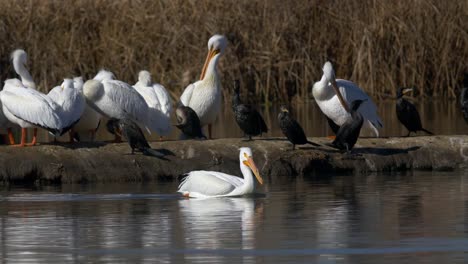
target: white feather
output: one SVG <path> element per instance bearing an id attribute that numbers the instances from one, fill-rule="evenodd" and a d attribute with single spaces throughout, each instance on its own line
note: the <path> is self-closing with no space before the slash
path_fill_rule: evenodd
<path id="1" fill-rule="evenodd" d="M 84 111 L 81 116 L 80 120 L 79 121 L 73 128 L 75 132 L 87 132 L 92 131 L 94 132 L 98 127 L 100 123 L 101 117 L 101 115 L 90 107 L 90 106 L 86 104 Z M 81 77 L 75 77 L 74 80 L 74 88 L 78 90 L 83 96 L 84 98 L 83 91 L 83 78 Z"/>
<path id="2" fill-rule="evenodd" d="M 17 124 L 23 128 L 39 126 L 51 130 L 55 130 L 59 131 L 63 128 L 62 121 L 58 114 L 60 107 L 52 100 L 47 96 L 33 89 L 22 86 L 24 85 L 17 79 L 10 79 L 5 81 L 4 89 L 0 93 L 0 99 L 2 102 L 3 111 L 10 122 Z"/>
<path id="3" fill-rule="evenodd" d="M 315 99 L 322 112 L 340 126 L 351 117 L 349 113 L 342 106 L 330 83 L 335 75 L 331 63 L 326 62 L 323 68 L 324 73 L 321 80 L 315 83 L 312 89 L 312 92 Z M 383 127 L 383 123 L 377 113 L 377 107 L 370 96 L 367 95 L 359 86 L 352 82 L 347 80 L 337 79 L 336 82 L 342 95 L 349 107 L 351 102 L 358 99 L 364 100 L 368 100 L 362 104 L 358 111 L 361 113 L 365 120 L 363 127 L 363 130 L 370 130 L 375 136 L 379 137 L 379 131 L 378 129 Z"/>
<path id="4" fill-rule="evenodd" d="M 148 116 L 148 120 L 147 124 L 150 130 L 157 132 L 160 136 L 165 136 L 169 134 L 172 128 L 170 119 L 171 107 L 171 103 L 169 95 L 166 90 L 162 85 L 158 84 L 152 84 L 151 79 L 150 73 L 146 71 L 141 71 L 139 74 L 139 81 L 133 86 L 138 93 L 143 97 L 149 108 Z"/>
<path id="5" fill-rule="evenodd" d="M 241 148 L 239 156 L 240 168 L 244 178 L 241 178 L 223 173 L 211 171 L 193 171 L 189 173 L 179 186 L 178 192 L 179 192 L 190 197 L 203 198 L 210 197 L 233 196 L 238 196 L 253 193 L 255 184 L 251 169 L 244 164 L 248 157 L 252 156 L 251 148 Z"/>

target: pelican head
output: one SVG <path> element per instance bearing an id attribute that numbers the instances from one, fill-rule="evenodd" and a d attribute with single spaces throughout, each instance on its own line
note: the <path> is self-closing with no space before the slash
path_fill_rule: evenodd
<path id="1" fill-rule="evenodd" d="M 202 81 L 204 77 L 209 63 L 213 58 L 214 57 L 219 54 L 223 54 L 227 46 L 227 41 L 226 37 L 222 35 L 216 34 L 211 37 L 208 42 L 208 52 L 202 71 L 200 78 Z"/>
<path id="2" fill-rule="evenodd" d="M 33 80 L 32 77 L 26 68 L 27 58 L 27 53 L 22 49 L 16 49 L 16 50 L 12 52 L 11 57 L 12 63 L 13 61 L 13 66 L 16 72 L 21 78 L 23 85 L 29 88 L 36 89 L 36 85 Z"/>
<path id="3" fill-rule="evenodd" d="M 80 76 L 78 77 L 73 78 L 73 84 L 74 88 L 82 91 L 83 89 L 83 83 L 84 85 L 83 77 Z"/>
<path id="4" fill-rule="evenodd" d="M 115 77 L 113 73 L 109 71 L 102 69 L 101 69 L 94 78 L 94 80 L 101 81 L 101 82 L 105 80 L 111 80 L 115 79 Z"/>
<path id="5" fill-rule="evenodd" d="M 328 61 L 324 63 L 323 70 L 324 75 L 328 82 L 333 82 L 331 81 L 335 80 L 335 73 L 332 65 L 331 62 Z"/>
<path id="6" fill-rule="evenodd" d="M 83 93 L 87 101 L 89 101 L 94 102 L 99 100 L 104 94 L 104 88 L 101 82 L 97 80 L 92 79 L 85 82 L 83 86 Z"/>
<path id="7" fill-rule="evenodd" d="M 64 89 L 73 89 L 73 80 L 71 79 L 63 79 L 63 81 L 62 85 L 59 86 L 62 87 L 62 91 Z"/>
<path id="8" fill-rule="evenodd" d="M 254 162 L 252 156 L 252 152 L 250 148 L 246 147 L 241 147 L 240 149 L 240 153 L 239 158 L 241 162 L 242 165 L 249 167 L 254 174 L 260 184 L 263 184 L 263 180 L 259 173 L 259 171 Z"/>
<path id="9" fill-rule="evenodd" d="M 152 83 L 151 76 L 150 72 L 145 70 L 143 70 L 139 72 L 138 77 L 138 82 L 145 86 L 151 86 Z"/>

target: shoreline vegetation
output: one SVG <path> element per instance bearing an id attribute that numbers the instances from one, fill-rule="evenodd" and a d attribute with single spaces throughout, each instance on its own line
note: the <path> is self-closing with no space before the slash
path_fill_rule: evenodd
<path id="1" fill-rule="evenodd" d="M 220 61 L 224 98 L 229 98 L 235 79 L 241 79 L 241 96 L 257 103 L 285 102 L 294 94 L 301 101 L 311 99 L 311 86 L 322 77 L 322 64 L 328 59 L 334 64 L 338 78 L 349 79 L 356 83 L 375 99 L 381 99 L 396 95 L 397 87 L 416 87 L 415 97 L 457 99 L 462 85 L 463 73 L 468 71 L 466 63 L 468 59 L 468 1 L 356 1 L 306 1 L 302 0 L 282 1 L 277 0 L 207 1 L 188 1 L 184 0 L 162 1 L 112 1 L 108 0 L 14 1 L 0 0 L 0 39 L 0 71 L 2 80 L 15 77 L 8 55 L 16 48 L 24 48 L 29 54 L 29 68 L 41 91 L 48 91 L 67 77 L 82 75 L 87 79 L 95 75 L 99 69 L 105 68 L 114 72 L 117 78 L 132 84 L 136 82 L 138 71 L 146 69 L 152 73 L 154 80 L 164 85 L 176 101 L 187 84 L 197 80 L 205 57 L 207 40 L 214 33 L 224 34 L 230 41 L 225 55 Z"/>

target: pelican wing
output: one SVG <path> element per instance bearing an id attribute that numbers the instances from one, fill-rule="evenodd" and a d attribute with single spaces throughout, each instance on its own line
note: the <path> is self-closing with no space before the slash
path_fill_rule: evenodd
<path id="1" fill-rule="evenodd" d="M 193 92 L 195 87 L 195 84 L 191 83 L 193 84 L 188 85 L 185 89 L 183 93 L 180 98 L 180 103 L 181 101 L 184 106 L 189 106 L 190 101 L 192 97 Z"/>
<path id="2" fill-rule="evenodd" d="M 228 194 L 231 192 L 243 183 L 243 179 L 230 175 L 218 172 L 208 171 L 191 171 L 188 175 L 182 182 L 179 186 L 179 192 L 197 193 L 204 196 L 219 196 Z"/>
<path id="3" fill-rule="evenodd" d="M 170 115 L 172 108 L 171 100 L 169 95 L 165 87 L 159 84 L 153 84 L 153 89 L 158 99 L 160 107 L 160 111 L 167 116 L 171 116 Z"/>
<path id="4" fill-rule="evenodd" d="M 57 86 L 52 89 L 51 89 L 47 95 L 47 96 L 55 102 L 60 105 L 61 103 L 61 95 L 60 97 L 61 91 L 61 86 Z"/>
<path id="5" fill-rule="evenodd" d="M 59 130 L 62 126 L 62 122 L 58 115 L 59 107 L 58 105 L 45 95 L 33 89 L 25 88 L 14 88 L 12 89 L 6 89 L 2 91 L 0 96 L 3 104 L 13 115 L 29 123 L 51 130 Z"/>
<path id="6" fill-rule="evenodd" d="M 377 113 L 377 107 L 370 96 L 368 95 L 360 88 L 354 83 L 348 80 L 336 79 L 337 83 L 339 87 L 341 93 L 345 99 L 348 103 L 349 106 L 352 101 L 359 99 L 363 100 L 367 99 L 367 101 L 363 103 L 360 107 L 358 111 L 362 114 L 364 118 L 371 122 L 375 129 L 376 130 L 383 127 L 383 123 Z M 378 131 L 376 131 L 376 132 L 378 136 Z"/>
<path id="7" fill-rule="evenodd" d="M 102 82 L 103 84 L 106 96 L 114 103 L 122 107 L 131 118 L 146 125 L 147 119 L 148 106 L 145 101 L 143 97 L 134 89 L 128 84 L 117 80 L 106 80 Z"/>

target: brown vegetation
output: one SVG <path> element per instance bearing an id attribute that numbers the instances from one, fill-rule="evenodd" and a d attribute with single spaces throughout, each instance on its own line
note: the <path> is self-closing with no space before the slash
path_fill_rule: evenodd
<path id="1" fill-rule="evenodd" d="M 0 71 L 2 79 L 14 76 L 9 61 L 9 54 L 16 48 L 24 48 L 30 55 L 29 68 L 42 90 L 47 90 L 60 82 L 62 78 L 73 75 L 92 76 L 102 67 L 112 70 L 118 78 L 134 84 L 138 70 L 147 69 L 153 73 L 154 79 L 169 88 L 174 97 L 178 97 L 187 83 L 196 80 L 204 60 L 207 40 L 214 33 L 226 34 L 230 42 L 226 55 L 222 58 L 220 68 L 223 78 L 225 96 L 229 94 L 233 79 L 242 78 L 243 91 L 264 102 L 286 98 L 288 90 L 296 90 L 302 99 L 310 96 L 310 87 L 322 76 L 321 67 L 327 58 L 334 63 L 338 77 L 353 80 L 375 97 L 394 95 L 398 86 L 416 86 L 419 93 L 429 97 L 456 97 L 464 71 L 468 71 L 468 1 L 412 0 L 408 1 L 360 0 L 343 1 L 267 0 L 214 1 L 206 0 L 120 1 L 103 0 L 27 1 L 0 0 Z"/>

